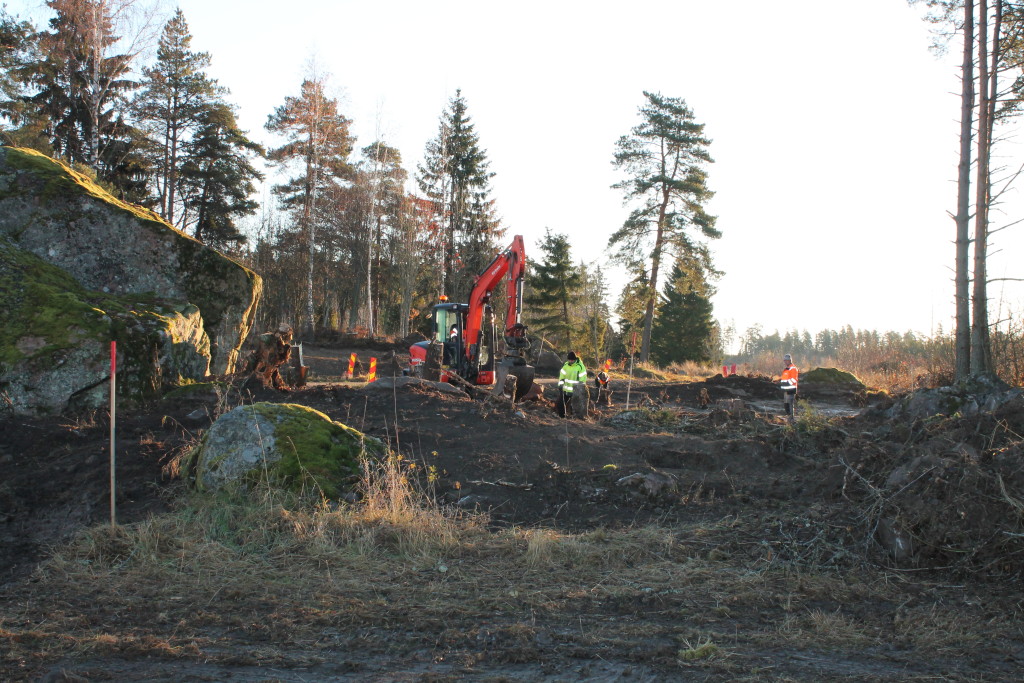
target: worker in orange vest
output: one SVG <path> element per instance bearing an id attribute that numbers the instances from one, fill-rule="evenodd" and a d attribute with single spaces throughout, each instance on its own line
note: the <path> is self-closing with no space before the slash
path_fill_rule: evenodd
<path id="1" fill-rule="evenodd" d="M 792 362 L 792 358 L 790 354 L 784 354 L 784 367 L 782 371 L 780 388 L 782 389 L 783 393 L 784 410 L 791 425 L 795 420 L 795 404 L 798 386 L 798 369 Z"/>

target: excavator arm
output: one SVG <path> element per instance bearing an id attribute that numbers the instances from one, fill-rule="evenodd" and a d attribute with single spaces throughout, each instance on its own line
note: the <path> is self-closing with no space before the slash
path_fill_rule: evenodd
<path id="1" fill-rule="evenodd" d="M 521 235 L 516 235 L 510 246 L 496 256 L 491 263 L 476 279 L 469 298 L 469 309 L 466 321 L 464 353 L 469 359 L 480 341 L 484 308 L 495 288 L 507 276 L 507 292 L 508 306 L 505 320 L 506 332 L 520 321 L 526 261 L 524 242 Z"/>

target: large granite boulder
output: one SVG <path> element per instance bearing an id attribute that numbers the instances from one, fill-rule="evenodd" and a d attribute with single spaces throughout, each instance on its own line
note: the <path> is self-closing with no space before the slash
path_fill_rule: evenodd
<path id="1" fill-rule="evenodd" d="M 151 211 L 116 199 L 83 175 L 35 151 L 0 146 L 0 233 L 16 246 L 69 273 L 83 288 L 104 294 L 158 297 L 198 307 L 209 340 L 210 370 L 219 375 L 233 371 L 241 346 L 250 328 L 262 286 L 261 279 L 250 270 L 170 226 Z"/>
<path id="2" fill-rule="evenodd" d="M 191 457 L 191 468 L 197 489 L 215 491 L 230 486 L 242 486 L 265 481 L 296 491 L 320 490 L 327 498 L 336 498 L 355 483 L 360 472 L 360 462 L 368 456 L 378 459 L 385 457 L 388 451 L 383 443 L 341 423 L 332 421 L 327 415 L 308 407 L 292 404 L 257 403 L 238 407 L 219 417 L 205 434 L 201 443 Z"/>
<path id="3" fill-rule="evenodd" d="M 96 408 L 106 403 L 109 391 L 110 341 L 117 341 L 119 396 L 129 399 L 143 399 L 157 395 L 164 384 L 203 379 L 209 372 L 209 340 L 198 308 L 188 303 L 165 300 L 149 296 L 118 296 L 87 290 L 66 272 L 17 247 L 0 235 L 0 309 L 5 315 L 0 342 L 0 407 L 19 413 L 58 413 L 70 409 Z"/>

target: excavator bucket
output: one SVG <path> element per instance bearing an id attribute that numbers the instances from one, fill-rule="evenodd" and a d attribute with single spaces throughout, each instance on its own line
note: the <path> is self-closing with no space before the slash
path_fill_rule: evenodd
<path id="1" fill-rule="evenodd" d="M 530 390 L 533 387 L 535 375 L 535 367 L 528 365 L 517 365 L 509 368 L 509 375 L 516 377 L 516 388 L 514 397 L 514 401 L 520 401 Z"/>

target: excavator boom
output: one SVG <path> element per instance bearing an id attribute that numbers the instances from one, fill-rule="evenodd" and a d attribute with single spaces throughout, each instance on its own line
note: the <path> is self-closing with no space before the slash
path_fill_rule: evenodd
<path id="1" fill-rule="evenodd" d="M 473 345 L 479 343 L 481 333 L 484 308 L 491 294 L 503 278 L 507 276 L 507 311 L 505 321 L 506 331 L 521 321 L 522 293 L 526 264 L 524 241 L 521 235 L 516 235 L 510 246 L 496 256 L 489 266 L 477 276 L 469 300 L 469 311 L 466 323 L 466 339 L 465 352 L 469 357 Z"/>

